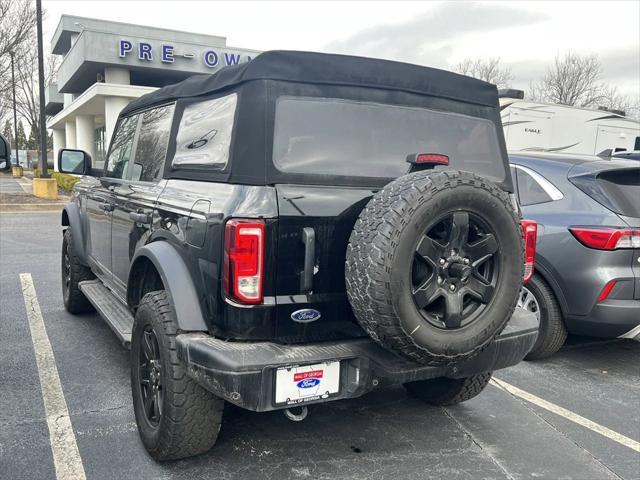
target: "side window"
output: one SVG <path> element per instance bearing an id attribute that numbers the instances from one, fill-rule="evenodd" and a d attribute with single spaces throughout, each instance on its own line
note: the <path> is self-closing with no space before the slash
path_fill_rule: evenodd
<path id="1" fill-rule="evenodd" d="M 222 170 L 227 165 L 237 101 L 237 93 L 223 97 L 204 101 L 187 105 L 180 121 L 176 139 L 176 151 L 173 161 L 173 165 L 208 165 Z"/>
<path id="2" fill-rule="evenodd" d="M 518 168 L 516 175 L 517 181 L 517 188 L 519 195 L 521 205 L 525 206 L 549 202 L 553 200 L 536 180 L 528 173 Z"/>
<path id="3" fill-rule="evenodd" d="M 105 175 L 110 178 L 125 179 L 127 175 L 128 167 L 130 161 L 133 153 L 133 148 L 138 119 L 138 114 L 130 117 L 126 117 L 119 122 L 114 135 L 107 161 L 106 171 Z"/>
<path id="4" fill-rule="evenodd" d="M 170 131 L 174 109 L 174 105 L 172 104 L 152 109 L 142 113 L 142 121 L 139 133 L 132 176 L 132 180 L 137 181 L 145 181 L 152 182 L 157 180 L 161 177 L 166 155 L 169 139 Z"/>

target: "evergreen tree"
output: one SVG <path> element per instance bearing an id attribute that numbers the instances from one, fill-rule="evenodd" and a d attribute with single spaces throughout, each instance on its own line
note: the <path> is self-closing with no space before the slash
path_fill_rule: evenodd
<path id="1" fill-rule="evenodd" d="M 28 139 L 26 143 L 26 149 L 31 150 L 39 150 L 39 142 L 35 135 L 35 130 L 33 129 L 32 128 Z"/>
<path id="2" fill-rule="evenodd" d="M 13 129 L 9 120 L 6 120 L 3 131 L 3 135 L 11 144 L 12 145 L 14 144 L 15 140 L 13 136 Z"/>
<path id="3" fill-rule="evenodd" d="M 19 149 L 25 149 L 27 146 L 27 141 L 22 121 L 21 120 L 18 122 L 17 131 L 17 141 L 16 141 L 18 150 Z"/>

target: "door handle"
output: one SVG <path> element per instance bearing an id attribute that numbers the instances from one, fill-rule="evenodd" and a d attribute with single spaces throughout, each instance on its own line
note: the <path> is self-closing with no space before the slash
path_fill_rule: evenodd
<path id="1" fill-rule="evenodd" d="M 314 266 L 315 260 L 315 232 L 313 228 L 309 227 L 304 227 L 302 233 L 302 241 L 305 247 L 304 256 L 304 270 L 301 272 L 300 287 L 301 292 L 307 293 L 312 291 L 313 287 Z"/>
<path id="2" fill-rule="evenodd" d="M 151 219 L 149 214 L 148 213 L 136 212 L 130 212 L 129 214 L 129 218 L 134 221 L 134 222 L 143 224 L 147 224 L 151 223 Z"/>
<path id="3" fill-rule="evenodd" d="M 114 205 L 110 203 L 102 203 L 100 206 L 101 209 L 106 212 L 112 212 L 114 209 Z"/>

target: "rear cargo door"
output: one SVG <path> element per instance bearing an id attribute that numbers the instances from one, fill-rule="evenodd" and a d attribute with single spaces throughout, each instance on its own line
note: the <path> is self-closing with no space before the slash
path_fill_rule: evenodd
<path id="1" fill-rule="evenodd" d="M 364 335 L 356 323 L 347 300 L 344 275 L 346 250 L 353 226 L 361 210 L 374 192 L 369 188 L 340 188 L 319 186 L 277 185 L 279 216 L 278 224 L 277 285 L 278 337 L 299 337 L 324 339 L 343 336 Z M 316 310 L 312 312 L 293 313 L 307 309 Z"/>
<path id="2" fill-rule="evenodd" d="M 278 233 L 277 282 L 278 336 L 303 334 L 310 341 L 314 333 L 342 335 L 355 327 L 357 334 L 364 335 L 356 323 L 347 300 L 344 275 L 346 250 L 351 233 L 358 216 L 376 189 L 409 172 L 412 167 L 406 157 L 422 153 L 434 153 L 448 157 L 448 166 L 442 165 L 435 168 L 450 168 L 474 172 L 510 190 L 512 186 L 505 152 L 501 145 L 495 123 L 488 119 L 412 106 L 386 104 L 334 98 L 281 96 L 276 103 L 272 160 L 279 181 L 275 181 L 278 200 Z M 311 312 L 294 313 L 305 309 L 315 310 Z"/>
<path id="3" fill-rule="evenodd" d="M 610 210 L 617 214 L 624 223 L 633 229 L 640 229 L 640 170 L 636 161 L 630 160 L 612 160 L 608 161 L 586 162 L 572 168 L 569 174 L 569 180 L 594 199 Z M 630 260 L 635 280 L 634 299 L 640 299 L 640 249 L 631 250 Z"/>

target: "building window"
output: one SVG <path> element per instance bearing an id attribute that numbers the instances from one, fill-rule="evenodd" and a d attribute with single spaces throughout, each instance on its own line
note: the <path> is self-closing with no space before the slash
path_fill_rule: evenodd
<path id="1" fill-rule="evenodd" d="M 95 146 L 94 150 L 95 152 L 96 158 L 93 159 L 93 168 L 97 168 L 102 169 L 104 165 L 104 159 L 105 161 L 107 147 L 105 141 L 106 128 L 103 126 L 95 129 L 95 141 L 94 139 Z"/>

